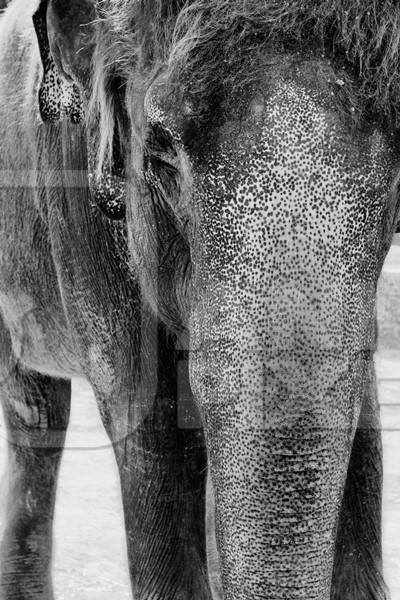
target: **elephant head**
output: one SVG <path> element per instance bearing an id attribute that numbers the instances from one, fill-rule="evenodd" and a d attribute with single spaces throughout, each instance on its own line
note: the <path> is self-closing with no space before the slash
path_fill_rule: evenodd
<path id="1" fill-rule="evenodd" d="M 77 121 L 100 106 L 99 163 L 107 153 L 112 163 L 116 144 L 125 169 L 128 241 L 146 297 L 172 331 L 189 333 L 191 385 L 202 414 L 207 439 L 210 471 L 216 497 L 217 538 L 226 600 L 307 598 L 329 600 L 332 585 L 338 598 L 358 583 L 364 591 L 379 585 L 379 542 L 374 538 L 372 551 L 354 532 L 364 517 L 361 498 L 346 498 L 343 491 L 367 485 L 366 496 L 379 497 L 379 453 L 362 433 L 363 453 L 356 454 L 354 439 L 376 409 L 372 397 L 376 283 L 394 230 L 398 208 L 398 153 L 387 121 L 368 120 L 361 85 L 321 52 L 316 26 L 307 52 L 298 46 L 299 30 L 289 31 L 296 19 L 275 2 L 177 2 L 120 0 L 101 4 L 102 19 L 95 22 L 94 2 L 43 1 L 35 18 L 45 75 L 39 97 L 43 119 L 64 117 Z M 343 520 L 350 534 L 346 542 L 334 545 Z M 81 27 L 90 22 L 95 35 L 86 43 Z M 364 459 L 362 468 L 347 475 L 348 467 Z M 344 567 L 332 584 L 335 550 L 337 568 Z"/>

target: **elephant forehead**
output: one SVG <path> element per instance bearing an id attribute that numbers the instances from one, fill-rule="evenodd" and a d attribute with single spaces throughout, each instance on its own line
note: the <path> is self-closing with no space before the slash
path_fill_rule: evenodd
<path id="1" fill-rule="evenodd" d="M 214 208 L 221 208 L 226 219 L 232 218 L 242 208 L 249 219 L 254 220 L 261 213 L 264 218 L 280 209 L 283 217 L 304 208 L 332 213 L 344 210 L 343 200 L 348 199 L 348 208 L 359 209 L 364 205 L 381 200 L 382 191 L 387 193 L 388 178 L 392 177 L 391 167 L 393 160 L 387 141 L 377 130 L 372 130 L 368 135 L 354 134 L 340 122 L 338 116 L 325 105 L 325 99 L 293 83 L 281 84 L 265 103 L 262 118 L 258 115 L 235 127 L 227 127 L 220 134 L 221 143 L 217 151 L 210 154 L 206 167 L 200 174 L 202 196 L 199 201 L 204 202 L 212 215 Z"/>
<path id="2" fill-rule="evenodd" d="M 242 278 L 245 288 L 260 286 L 260 276 L 266 287 L 276 284 L 278 278 L 294 277 L 295 271 L 304 279 L 318 271 L 325 272 L 325 282 L 345 277 L 371 279 L 375 274 L 380 240 L 378 234 L 383 219 L 394 207 L 390 193 L 394 172 L 392 152 L 383 136 L 376 132 L 351 136 L 349 132 L 315 95 L 293 84 L 282 84 L 267 102 L 262 122 L 249 123 L 249 132 L 242 129 L 232 134 L 209 160 L 206 168 L 197 179 L 196 200 L 205 225 L 202 232 L 205 251 L 218 273 L 229 271 Z"/>

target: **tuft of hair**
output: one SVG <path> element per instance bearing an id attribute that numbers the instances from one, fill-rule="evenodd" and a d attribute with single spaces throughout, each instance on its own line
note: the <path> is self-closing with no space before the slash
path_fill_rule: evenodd
<path id="1" fill-rule="evenodd" d="M 113 137 L 116 127 L 120 130 L 122 140 L 124 127 L 120 124 L 131 116 L 129 124 L 138 146 L 144 143 L 132 116 L 135 111 L 140 112 L 139 101 L 143 100 L 152 83 L 165 70 L 170 52 L 177 15 L 184 4 L 183 0 L 99 0 L 97 4 L 98 18 L 96 22 L 95 43 L 92 69 L 93 75 L 91 95 L 88 112 L 88 125 L 94 131 L 98 130 L 97 173 L 100 174 L 103 164 L 112 161 Z"/>
<path id="2" fill-rule="evenodd" d="M 333 60 L 346 67 L 355 84 L 356 93 L 352 99 L 361 109 L 359 114 L 362 118 L 368 114 L 380 119 L 385 126 L 400 127 L 400 2 L 394 0 L 99 0 L 99 22 L 94 68 L 94 98 L 101 116 L 100 158 L 104 159 L 111 147 L 110 137 L 113 126 L 113 102 L 110 96 L 112 78 L 119 77 L 128 83 L 126 92 L 143 98 L 154 81 L 161 77 L 181 97 L 186 97 L 201 107 L 217 93 L 238 92 L 258 76 L 256 66 L 260 56 L 274 46 L 291 51 L 307 48 L 312 51 L 323 52 Z"/>
<path id="3" fill-rule="evenodd" d="M 169 59 L 169 71 L 172 79 L 185 81 L 194 95 L 205 93 L 217 75 L 223 85 L 238 89 L 252 74 L 240 70 L 244 55 L 256 56 L 275 43 L 290 49 L 308 48 L 312 50 L 321 50 L 332 59 L 337 59 L 349 69 L 356 78 L 359 89 L 359 95 L 366 109 L 378 114 L 383 114 L 397 127 L 400 123 L 400 3 L 396 0 L 197 0 L 187 4 L 177 17 Z"/>

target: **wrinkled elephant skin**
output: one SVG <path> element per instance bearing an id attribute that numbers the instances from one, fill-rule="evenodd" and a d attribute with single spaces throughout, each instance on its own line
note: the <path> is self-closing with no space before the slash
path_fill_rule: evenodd
<path id="1" fill-rule="evenodd" d="M 379 37 L 380 19 L 371 20 L 363 6 L 346 13 L 344 0 L 337 0 L 335 17 L 327 0 L 318 0 L 303 11 L 298 0 L 282 3 L 233 0 L 181 2 L 118 0 L 114 2 L 43 0 L 14 0 L 0 20 L 0 278 L 2 402 L 10 440 L 6 520 L 1 545 L 0 599 L 8 600 L 51 600 L 51 529 L 58 467 L 68 421 L 71 376 L 86 376 L 94 389 L 102 419 L 114 449 L 120 475 L 132 589 L 135 600 L 210 600 L 222 586 L 223 600 L 386 600 L 381 557 L 381 443 L 373 359 L 376 346 L 375 305 L 376 285 L 397 221 L 399 162 L 395 107 L 389 105 L 396 79 L 389 75 L 395 36 Z M 370 39 L 381 45 L 382 69 L 374 63 L 377 81 L 367 81 L 366 58 L 359 49 Z M 370 37 L 346 34 L 354 17 L 370 28 Z M 215 495 L 215 539 L 211 535 L 207 560 L 205 527 L 212 529 Z M 218 555 L 221 581 L 209 576 Z M 359 59 L 360 77 L 353 75 Z"/>

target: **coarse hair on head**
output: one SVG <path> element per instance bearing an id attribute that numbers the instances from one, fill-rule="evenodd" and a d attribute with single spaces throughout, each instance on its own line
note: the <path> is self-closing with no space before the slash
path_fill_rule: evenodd
<path id="1" fill-rule="evenodd" d="M 126 106 L 132 107 L 132 98 L 143 98 L 156 80 L 162 77 L 179 98 L 187 97 L 199 106 L 206 105 L 208 100 L 215 92 L 215 87 L 235 93 L 250 84 L 257 75 L 251 64 L 256 65 L 258 58 L 275 44 L 284 49 L 308 48 L 315 51 L 323 51 L 326 56 L 346 67 L 355 83 L 356 95 L 352 89 L 349 101 L 358 103 L 360 118 L 372 115 L 390 128 L 398 128 L 400 121 L 400 3 L 395 0 L 101 0 L 98 4 L 99 18 L 93 66 L 94 80 L 90 112 L 98 114 L 100 119 L 99 162 L 105 161 L 110 154 L 116 118 L 115 81 L 123 82 Z"/>

